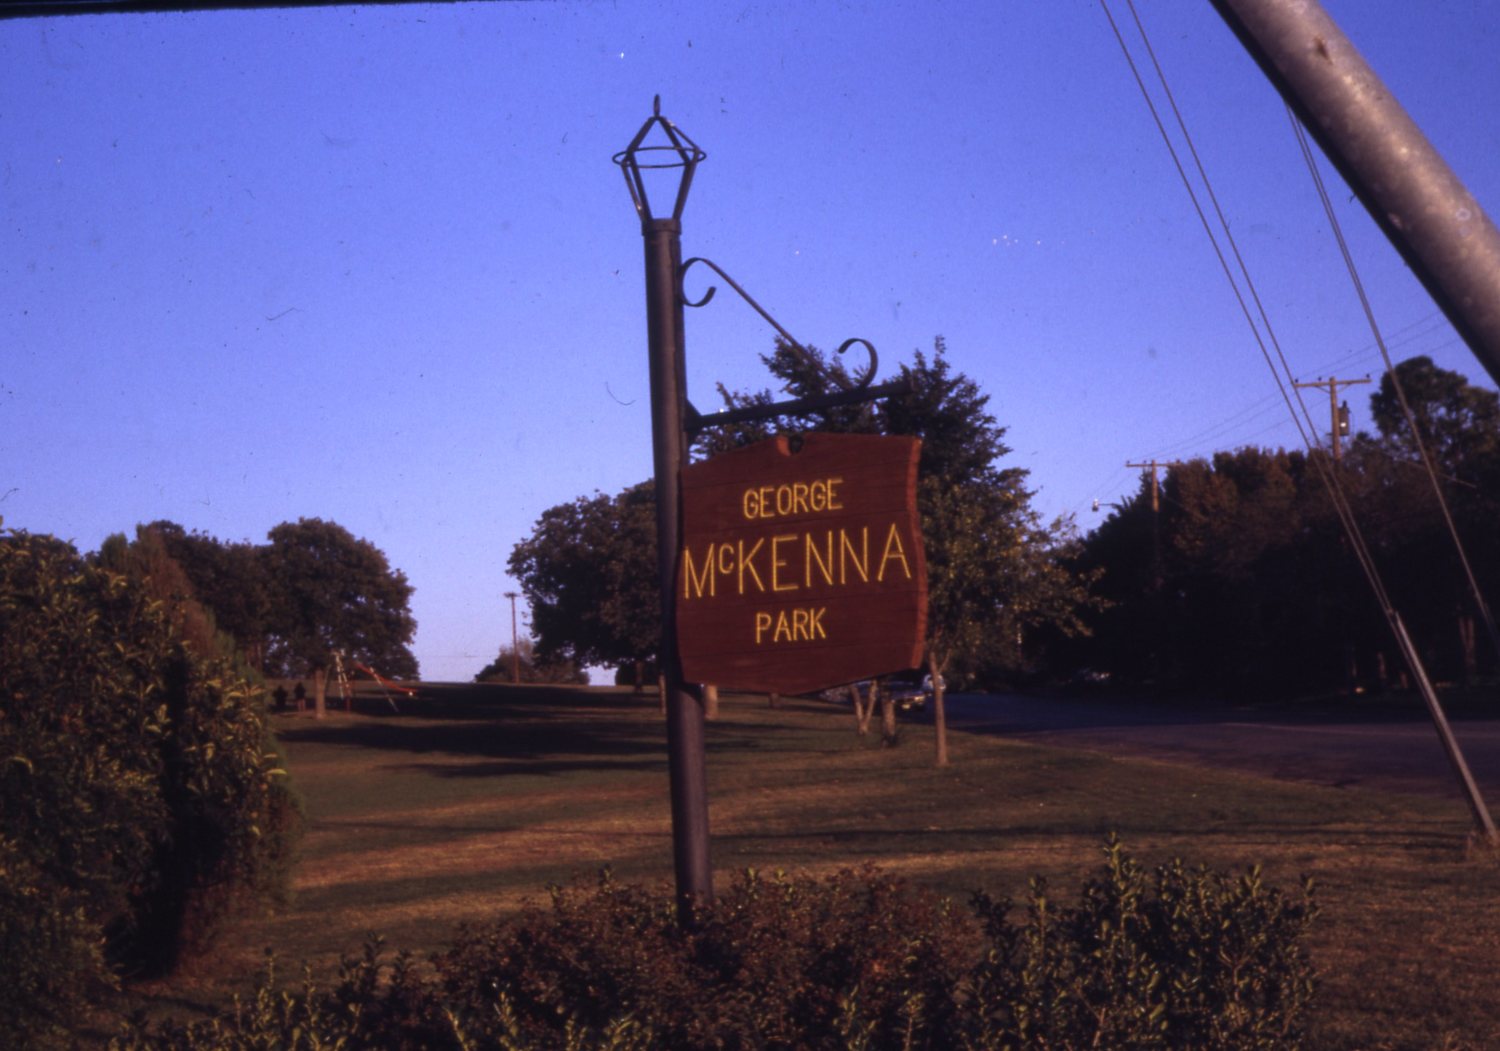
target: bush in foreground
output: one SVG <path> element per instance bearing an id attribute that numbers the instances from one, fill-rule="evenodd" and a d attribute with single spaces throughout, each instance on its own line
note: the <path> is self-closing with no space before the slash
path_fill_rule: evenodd
<path id="1" fill-rule="evenodd" d="M 163 609 L 138 582 L 85 561 L 71 546 L 52 537 L 0 532 L 0 1030 L 8 1047 L 28 1047 L 62 1033 L 72 1019 L 125 971 L 169 971 L 181 952 L 200 946 L 245 896 L 272 891 L 285 874 L 295 806 L 276 768 L 258 695 L 222 661 L 204 659 L 186 648 Z"/>
<path id="2" fill-rule="evenodd" d="M 112 1046 L 118 1051 L 278 1047 L 500 1048 L 515 1051 L 567 1049 L 912 1049 L 1093 1048 L 1296 1049 L 1312 997 L 1312 970 L 1300 941 L 1315 912 L 1309 887 L 1292 896 L 1265 885 L 1255 870 L 1235 876 L 1173 862 L 1148 874 L 1111 840 L 1103 868 L 1085 883 L 1077 905 L 1055 906 L 1038 880 L 1022 910 L 979 894 L 970 912 L 877 871 L 844 872 L 826 879 L 746 873 L 688 930 L 677 925 L 671 895 L 602 879 L 595 885 L 554 891 L 550 906 L 486 928 L 464 931 L 425 979 L 402 956 L 388 969 L 372 945 L 361 959 L 349 960 L 333 988 L 278 991 L 269 971 L 253 1001 L 194 1025 L 135 1026 Z"/>

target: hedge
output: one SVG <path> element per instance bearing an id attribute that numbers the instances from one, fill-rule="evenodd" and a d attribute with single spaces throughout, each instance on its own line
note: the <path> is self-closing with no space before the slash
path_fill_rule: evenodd
<path id="1" fill-rule="evenodd" d="M 66 1032 L 73 1017 L 126 974 L 170 971 L 184 955 L 205 948 L 219 923 L 249 900 L 278 893 L 286 884 L 299 814 L 268 731 L 261 692 L 222 659 L 203 657 L 184 645 L 159 603 L 151 600 L 141 582 L 90 564 L 69 544 L 47 536 L 0 531 L 0 1027 L 14 1047 L 39 1044 Z"/>
<path id="2" fill-rule="evenodd" d="M 1172 862 L 1147 873 L 1112 838 L 1102 868 L 1085 883 L 1075 905 L 1057 905 L 1039 880 L 1019 907 L 977 893 L 967 910 L 871 868 L 820 878 L 746 873 L 689 927 L 678 925 L 670 892 L 618 884 L 606 874 L 595 884 L 554 890 L 550 904 L 505 922 L 466 931 L 423 972 L 404 954 L 388 965 L 374 942 L 325 990 L 305 977 L 301 987 L 283 991 L 269 968 L 254 998 L 198 1023 L 133 1024 L 111 1047 L 116 1051 L 278 1048 L 504 1049 L 514 1051 L 761 1049 L 863 1051 L 1194 1048 L 1198 1051 L 1296 1051 L 1315 989 L 1302 938 L 1316 911 L 1309 884 L 1291 895 L 1266 885 L 1256 869 L 1234 875 Z"/>

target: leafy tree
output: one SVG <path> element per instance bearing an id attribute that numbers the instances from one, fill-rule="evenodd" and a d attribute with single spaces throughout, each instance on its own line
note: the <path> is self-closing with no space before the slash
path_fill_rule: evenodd
<path id="1" fill-rule="evenodd" d="M 939 766 L 947 763 L 944 685 L 947 676 L 966 677 L 983 666 L 1017 672 L 1029 666 L 1023 639 L 1037 628 L 1069 634 L 1085 630 L 1078 611 L 1091 603 L 1087 579 L 1074 573 L 1064 561 L 1073 540 L 1072 521 L 1063 518 L 1046 525 L 1032 506 L 1024 469 L 999 466 L 1010 450 L 1004 443 L 1005 430 L 988 410 L 989 398 L 970 377 L 953 371 L 939 338 L 930 361 L 920 350 L 902 371 L 911 393 L 889 399 L 879 408 L 879 422 L 883 433 L 913 435 L 923 440 L 918 498 L 928 568 L 929 600 L 926 659 L 933 682 Z"/>
<path id="2" fill-rule="evenodd" d="M 1003 440 L 1005 431 L 988 411 L 988 398 L 971 378 L 953 370 L 939 338 L 930 357 L 919 350 L 901 372 L 909 391 L 879 402 L 811 410 L 773 420 L 715 428 L 700 435 L 694 449 L 699 457 L 753 442 L 779 431 L 822 431 L 910 435 L 923 439 L 918 497 L 927 559 L 930 598 L 926 661 L 934 678 L 971 675 L 982 668 L 1022 671 L 1034 662 L 1024 642 L 1028 632 L 1071 634 L 1085 629 L 1077 611 L 1090 602 L 1086 582 L 1063 561 L 1074 540 L 1070 520 L 1044 524 L 1031 505 L 1025 470 L 999 466 L 1009 451 Z M 509 565 L 531 603 L 539 657 L 564 657 L 582 665 L 649 660 L 656 653 L 659 620 L 655 556 L 654 494 L 648 482 L 612 497 L 599 494 L 546 510 L 528 538 L 515 547 Z M 845 362 L 779 341 L 763 360 L 785 395 L 800 399 L 829 393 L 851 378 Z M 733 392 L 719 388 L 728 408 L 772 404 L 772 391 Z M 939 718 L 939 762 L 947 762 L 941 691 L 934 704 Z"/>
<path id="3" fill-rule="evenodd" d="M 537 638 L 536 655 L 542 663 L 570 663 L 576 666 L 633 664 L 638 672 L 658 654 L 660 629 L 654 487 L 646 481 L 613 496 L 598 493 L 547 509 L 540 516 L 529 537 L 515 545 L 507 565 L 526 596 Z"/>
<path id="4" fill-rule="evenodd" d="M 1338 463 L 1283 450 L 1245 448 L 1173 466 L 1165 479 L 1159 515 L 1152 515 L 1147 485 L 1087 538 L 1080 566 L 1104 571 L 1100 590 L 1117 608 L 1092 615 L 1094 641 L 1073 656 L 1128 676 L 1180 687 L 1297 691 L 1322 689 L 1373 677 L 1380 686 L 1395 653 L 1389 629 L 1345 537 L 1328 480 L 1347 498 L 1376 568 L 1430 670 L 1438 679 L 1478 675 L 1474 600 L 1402 411 L 1393 378 L 1387 375 L 1370 401 L 1379 433 L 1355 435 Z M 1500 416 L 1500 397 L 1417 357 L 1394 369 L 1431 456 L 1481 592 L 1500 584 Z"/>
<path id="5" fill-rule="evenodd" d="M 699 435 L 694 448 L 700 458 L 758 441 L 779 432 L 814 431 L 849 433 L 881 433 L 877 406 L 872 401 L 851 405 L 830 407 L 767 419 L 707 429 Z M 780 394 L 791 399 L 816 397 L 852 385 L 855 378 L 843 360 L 825 355 L 816 347 L 795 347 L 779 337 L 770 353 L 761 355 L 761 360 L 779 383 Z M 781 399 L 770 389 L 751 392 L 731 392 L 721 384 L 718 389 L 727 409 L 766 407 Z"/>
<path id="6" fill-rule="evenodd" d="M 1140 680 L 1146 677 L 1146 669 L 1161 658 L 1154 651 L 1160 635 L 1145 607 L 1145 597 L 1151 593 L 1159 573 L 1148 474 L 1136 493 L 1128 496 L 1079 544 L 1070 561 L 1076 570 L 1091 577 L 1099 605 L 1085 614 L 1091 631 L 1070 641 L 1063 662 L 1073 671 L 1093 671 Z"/>
<path id="7" fill-rule="evenodd" d="M 189 533 L 181 525 L 160 519 L 141 528 L 156 533 L 170 556 L 178 563 L 191 582 L 198 600 L 213 613 L 217 628 L 235 639 L 251 666 L 264 671 L 266 642 L 270 633 L 271 603 L 270 587 L 263 547 L 246 542 L 226 542 L 196 531 Z"/>
<path id="8" fill-rule="evenodd" d="M 1411 624 L 1421 646 L 1441 662 L 1442 654 L 1457 651 L 1465 678 L 1474 679 L 1479 668 L 1475 626 L 1477 617 L 1490 631 L 1493 655 L 1500 658 L 1500 638 L 1489 603 L 1500 580 L 1500 485 L 1500 394 L 1471 384 L 1462 375 L 1438 367 L 1422 355 L 1397 364 L 1382 380 L 1370 403 L 1379 437 L 1360 446 L 1363 457 L 1389 475 L 1381 501 L 1389 509 L 1397 492 L 1402 502 L 1395 520 L 1400 534 L 1384 539 L 1402 553 L 1389 570 L 1405 609 L 1419 609 Z M 1401 402 L 1402 394 L 1437 477 L 1437 483 L 1468 562 L 1467 571 L 1459 556 Z M 1476 597 L 1466 578 L 1471 572 L 1480 594 Z"/>
<path id="9" fill-rule="evenodd" d="M 1086 581 L 1063 561 L 1074 539 L 1071 521 L 1062 519 L 1046 525 L 1031 505 L 1025 470 L 999 464 L 1010 451 L 1004 442 L 1005 429 L 988 410 L 989 398 L 970 377 L 952 369 L 943 339 L 937 338 L 931 358 L 919 350 L 900 373 L 909 390 L 878 402 L 811 411 L 777 420 L 778 429 L 840 431 L 914 436 L 922 439 L 918 499 L 928 571 L 929 597 L 926 661 L 936 687 L 934 701 L 939 765 L 947 762 L 945 711 L 942 684 L 947 676 L 967 677 L 984 667 L 1014 672 L 1029 666 L 1023 643 L 1027 632 L 1039 629 L 1069 634 L 1085 630 L 1078 610 L 1090 603 Z M 786 394 L 798 399 L 832 392 L 840 379 L 849 379 L 845 365 L 810 347 L 804 355 L 782 341 L 763 360 Z M 708 436 L 700 445 L 705 451 L 744 443 L 768 434 L 770 427 L 739 427 Z M 724 395 L 729 406 L 771 403 L 771 392 Z"/>
<path id="10" fill-rule="evenodd" d="M 565 684 L 585 685 L 589 682 L 587 672 L 576 664 L 568 661 L 547 663 L 540 661 L 536 655 L 534 645 L 530 639 L 519 639 L 517 649 L 503 645 L 496 659 L 475 675 L 475 681 L 483 683 L 510 683 L 518 670 L 520 683 Z"/>
<path id="11" fill-rule="evenodd" d="M 337 654 L 369 665 L 394 678 L 416 678 L 418 665 L 409 647 L 417 626 L 408 606 L 413 589 L 402 572 L 391 568 L 384 553 L 367 540 L 357 539 L 342 526 L 313 517 L 273 527 L 264 557 L 273 605 L 267 663 L 284 671 L 311 673 L 314 683 L 315 710 L 320 718 L 325 710 L 327 673 Z"/>
<path id="12" fill-rule="evenodd" d="M 1500 465 L 1500 394 L 1471 384 L 1461 374 L 1440 368 L 1424 355 L 1398 362 L 1393 371 L 1382 376 L 1379 387 L 1371 397 L 1370 409 L 1380 435 L 1390 451 L 1401 458 L 1419 460 L 1416 444 L 1401 407 L 1397 380 L 1422 440 L 1441 469 L 1450 478 L 1469 485 L 1498 480 L 1492 472 Z"/>
<path id="13" fill-rule="evenodd" d="M 233 650 L 233 641 L 221 647 L 212 615 L 198 600 L 195 587 L 180 563 L 169 553 L 161 533 L 152 527 L 137 527 L 136 540 L 132 543 L 122 534 L 110 535 L 102 545 L 94 560 L 104 568 L 136 580 L 161 607 L 183 641 L 205 659 Z"/>
<path id="14" fill-rule="evenodd" d="M 1250 447 L 1172 466 L 1165 477 L 1157 511 L 1152 510 L 1149 475 L 1143 475 L 1141 490 L 1086 539 L 1081 564 L 1102 572 L 1100 591 L 1114 605 L 1090 617 L 1096 631 L 1079 662 L 1110 670 L 1121 677 L 1163 685 L 1260 690 L 1290 681 L 1336 682 L 1342 673 L 1346 638 L 1349 557 L 1338 546 L 1338 526 L 1319 479 L 1302 454 Z"/>

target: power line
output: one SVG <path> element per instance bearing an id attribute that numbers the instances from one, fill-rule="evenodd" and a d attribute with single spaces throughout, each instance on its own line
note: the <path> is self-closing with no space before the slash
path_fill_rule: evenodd
<path id="1" fill-rule="evenodd" d="M 1442 489 L 1432 457 L 1412 411 L 1399 375 L 1387 350 L 1361 279 L 1307 139 L 1305 130 L 1288 106 L 1288 115 L 1308 169 L 1345 262 L 1346 268 L 1384 362 L 1404 419 L 1429 479 L 1431 487 L 1459 559 L 1471 593 L 1497 654 L 1500 655 L 1500 630 L 1476 577 Z"/>
<path id="2" fill-rule="evenodd" d="M 1286 380 L 1292 380 L 1290 365 L 1275 335 L 1268 316 L 1179 108 L 1132 0 L 1125 0 L 1213 210 L 1221 231 L 1246 287 L 1243 293 L 1147 87 L 1106 0 L 1100 3 L 1150 112 L 1265 361 L 1308 449 L 1321 452 L 1321 443 L 1296 386 L 1289 391 Z M 1476 822 L 1487 842 L 1500 842 L 1500 835 L 1449 726 L 1420 658 L 1389 595 L 1354 516 L 1351 505 L 1331 461 L 1313 454 L 1309 459 L 1326 488 L 1355 555 L 1421 692 Z M 1251 314 L 1246 294 L 1253 300 L 1260 323 Z M 1339 239 L 1347 257 L 1347 246 Z"/>

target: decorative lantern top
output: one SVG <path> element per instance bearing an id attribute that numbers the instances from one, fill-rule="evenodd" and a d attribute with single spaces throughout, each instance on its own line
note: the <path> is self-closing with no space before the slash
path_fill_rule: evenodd
<path id="1" fill-rule="evenodd" d="M 660 114 L 660 96 L 656 95 L 653 104 L 653 115 L 644 123 L 627 148 L 614 156 L 613 161 L 621 167 L 637 211 L 644 225 L 667 218 L 674 222 L 679 221 L 696 167 L 707 155 L 687 135 Z M 670 216 L 653 214 L 642 172 L 661 169 L 681 169 Z M 654 127 L 659 127 L 662 134 L 656 142 L 646 142 Z M 661 181 L 655 179 L 660 193 Z"/>

